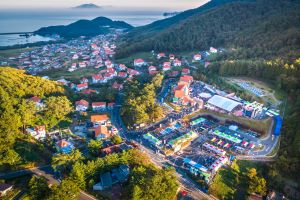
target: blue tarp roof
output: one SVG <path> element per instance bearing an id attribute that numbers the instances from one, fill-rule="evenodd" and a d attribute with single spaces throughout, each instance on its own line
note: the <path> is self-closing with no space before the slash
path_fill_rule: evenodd
<path id="1" fill-rule="evenodd" d="M 274 132 L 272 133 L 276 136 L 279 136 L 281 132 L 282 122 L 282 117 L 281 119 L 280 115 L 278 115 L 274 117 L 275 123 Z"/>

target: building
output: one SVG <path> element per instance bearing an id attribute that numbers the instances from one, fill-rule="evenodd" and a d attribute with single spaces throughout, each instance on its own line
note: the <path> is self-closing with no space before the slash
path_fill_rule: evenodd
<path id="1" fill-rule="evenodd" d="M 183 64 L 182 63 L 179 59 L 175 59 L 173 62 L 173 66 L 178 67 L 179 67 Z"/>
<path id="2" fill-rule="evenodd" d="M 217 53 L 218 51 L 216 48 L 212 47 L 210 47 L 210 51 L 209 49 L 210 53 Z"/>
<path id="3" fill-rule="evenodd" d="M 88 88 L 88 83 L 80 83 L 82 84 L 78 84 L 75 86 L 75 90 L 78 91 L 78 92 Z"/>
<path id="4" fill-rule="evenodd" d="M 43 102 L 42 102 L 41 98 L 37 97 L 38 96 L 34 96 L 29 99 L 31 102 L 35 103 L 37 109 L 39 110 L 43 108 L 44 106 Z"/>
<path id="5" fill-rule="evenodd" d="M 242 104 L 238 102 L 228 98 L 222 96 L 216 95 L 212 96 L 207 102 L 209 105 L 213 107 L 221 110 L 227 112 L 232 112 L 237 109 L 240 108 Z"/>
<path id="6" fill-rule="evenodd" d="M 143 59 L 135 59 L 134 62 L 134 66 L 137 67 L 141 67 L 147 64 L 146 63 Z"/>
<path id="7" fill-rule="evenodd" d="M 95 138 L 99 140 L 100 139 L 105 139 L 110 137 L 111 136 L 110 132 L 109 132 L 107 127 L 103 125 L 99 125 L 101 126 L 97 126 L 95 129 Z"/>
<path id="8" fill-rule="evenodd" d="M 98 73 L 100 74 L 96 74 L 92 75 L 92 83 L 94 84 L 101 83 L 103 81 L 103 77 L 102 74 Z"/>
<path id="9" fill-rule="evenodd" d="M 193 81 L 193 77 L 189 75 L 183 75 L 185 76 L 181 76 L 178 84 L 186 83 L 191 84 Z"/>
<path id="10" fill-rule="evenodd" d="M 121 84 L 119 84 L 115 81 L 112 86 L 112 88 L 118 90 L 122 90 L 123 89 L 123 85 Z"/>
<path id="11" fill-rule="evenodd" d="M 107 115 L 108 114 L 104 114 L 100 115 L 92 115 L 91 118 L 91 122 L 93 123 L 94 127 L 96 127 L 100 125 L 106 125 L 106 123 L 107 123 L 109 119 Z"/>
<path id="12" fill-rule="evenodd" d="M 33 137 L 38 140 L 44 140 L 46 137 L 46 130 L 45 126 L 37 126 L 34 128 L 28 128 L 27 127 L 26 132 L 29 134 Z"/>
<path id="13" fill-rule="evenodd" d="M 201 54 L 196 54 L 193 56 L 193 60 L 196 61 L 200 61 L 202 57 Z"/>
<path id="14" fill-rule="evenodd" d="M 62 153 L 68 154 L 71 153 L 74 148 L 73 144 L 70 142 L 64 139 L 60 140 L 56 143 L 57 150 Z"/>
<path id="15" fill-rule="evenodd" d="M 111 102 L 107 104 L 107 109 L 112 110 L 114 108 L 115 104 L 114 102 Z"/>
<path id="16" fill-rule="evenodd" d="M 166 57 L 165 53 L 158 53 L 157 55 L 157 59 L 160 59 Z"/>
<path id="17" fill-rule="evenodd" d="M 190 69 L 186 68 L 183 68 L 182 71 L 182 73 L 180 74 L 185 75 L 189 75 L 190 73 Z"/>
<path id="18" fill-rule="evenodd" d="M 85 100 L 81 99 L 83 100 L 77 101 L 75 102 L 76 108 L 75 107 L 76 111 L 82 112 L 84 112 L 88 109 L 89 105 L 89 102 Z"/>
<path id="19" fill-rule="evenodd" d="M 8 184 L 4 183 L 1 183 L 0 186 L 0 192 L 1 196 L 5 196 L 7 193 L 13 189 L 13 185 Z"/>
<path id="20" fill-rule="evenodd" d="M 100 182 L 96 184 L 93 186 L 93 190 L 102 190 L 111 189 L 114 184 L 121 183 L 125 182 L 128 179 L 130 170 L 129 167 L 129 166 L 121 164 L 119 167 L 113 169 L 109 172 L 104 173 L 100 175 Z"/>
<path id="21" fill-rule="evenodd" d="M 101 111 L 106 109 L 106 102 L 94 102 L 93 101 L 92 106 L 93 111 Z"/>

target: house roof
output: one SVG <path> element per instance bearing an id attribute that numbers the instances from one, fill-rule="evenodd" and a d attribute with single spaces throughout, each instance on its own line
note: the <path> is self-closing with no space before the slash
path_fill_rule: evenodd
<path id="1" fill-rule="evenodd" d="M 37 103 L 41 102 L 41 98 L 37 97 L 38 96 L 34 96 L 30 98 L 30 100 Z"/>
<path id="2" fill-rule="evenodd" d="M 134 63 L 143 63 L 144 61 L 145 60 L 138 58 L 140 59 L 136 59 L 135 58 Z"/>
<path id="3" fill-rule="evenodd" d="M 46 130 L 45 126 L 35 126 L 35 131 L 45 131 Z"/>
<path id="4" fill-rule="evenodd" d="M 81 92 L 81 93 L 86 94 L 96 93 L 98 91 L 91 89 L 86 89 Z"/>
<path id="5" fill-rule="evenodd" d="M 148 69 L 150 71 L 158 69 L 154 66 L 149 66 Z"/>
<path id="6" fill-rule="evenodd" d="M 83 83 L 81 84 L 77 84 L 77 88 L 81 88 L 89 86 L 88 85 L 88 83 Z"/>
<path id="7" fill-rule="evenodd" d="M 101 80 L 99 79 L 103 78 L 102 74 L 96 74 L 92 75 L 92 78 L 96 80 Z"/>
<path id="8" fill-rule="evenodd" d="M 230 112 L 235 108 L 240 105 L 242 104 L 240 103 L 235 101 L 218 95 L 214 95 L 213 97 L 208 100 L 208 103 L 219 108 L 227 111 Z"/>
<path id="9" fill-rule="evenodd" d="M 108 114 L 103 114 L 101 115 L 92 115 L 91 118 L 91 122 L 95 122 L 106 121 L 109 119 L 107 115 Z"/>
<path id="10" fill-rule="evenodd" d="M 120 72 L 119 71 L 118 76 L 122 77 L 126 77 L 127 75 L 127 73 L 125 72 Z"/>
<path id="11" fill-rule="evenodd" d="M 105 106 L 106 106 L 106 102 L 93 102 L 92 105 L 92 107 Z"/>
<path id="12" fill-rule="evenodd" d="M 184 73 L 190 73 L 190 69 L 186 68 L 183 68 L 182 71 Z"/>
<path id="13" fill-rule="evenodd" d="M 57 145 L 61 148 L 65 147 L 69 145 L 69 142 L 63 139 L 61 141 L 60 139 L 57 143 Z"/>
<path id="14" fill-rule="evenodd" d="M 164 61 L 163 66 L 170 66 L 171 64 L 171 62 L 165 62 Z"/>
<path id="15" fill-rule="evenodd" d="M 112 186 L 112 181 L 111 174 L 110 172 L 106 172 L 106 173 L 100 175 L 100 177 L 103 189 L 104 188 L 108 188 Z"/>
<path id="16" fill-rule="evenodd" d="M 109 104 L 108 102 L 108 107 L 112 107 L 116 104 L 114 102 L 110 102 Z"/>
<path id="17" fill-rule="evenodd" d="M 81 99 L 83 100 L 80 100 L 75 102 L 76 106 L 80 105 L 88 107 L 89 106 L 89 102 L 85 100 Z"/>
<path id="18" fill-rule="evenodd" d="M 188 75 L 186 75 L 181 77 L 180 78 L 180 82 L 186 82 L 191 83 L 189 82 L 193 81 L 193 77 Z"/>
<path id="19" fill-rule="evenodd" d="M 105 136 L 109 136 L 110 135 L 108 130 L 106 126 L 101 125 L 95 128 L 95 137 L 97 137 L 102 134 L 107 135 Z"/>

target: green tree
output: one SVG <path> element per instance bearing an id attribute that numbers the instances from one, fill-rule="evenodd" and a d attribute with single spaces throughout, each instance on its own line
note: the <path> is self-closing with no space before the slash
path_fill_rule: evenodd
<path id="1" fill-rule="evenodd" d="M 56 185 L 51 188 L 51 191 L 49 197 L 48 196 L 47 200 L 57 200 L 59 199 L 64 200 L 72 200 L 76 199 L 80 191 L 80 189 L 74 181 L 70 179 L 64 179 L 59 186 L 56 186 Z"/>
<path id="2" fill-rule="evenodd" d="M 29 193 L 30 199 L 35 200 L 45 199 L 49 194 L 50 190 L 48 186 L 48 184 L 46 178 L 42 177 L 40 177 L 33 175 L 29 182 Z"/>
<path id="3" fill-rule="evenodd" d="M 122 139 L 119 135 L 115 135 L 111 137 L 111 142 L 114 144 L 120 144 L 124 141 Z"/>
<path id="4" fill-rule="evenodd" d="M 51 164 L 54 170 L 64 172 L 67 170 L 70 170 L 72 165 L 73 164 L 77 161 L 79 161 L 83 160 L 83 157 L 80 151 L 76 149 L 75 150 L 71 150 L 73 151 L 69 154 L 60 153 L 53 156 Z"/>
<path id="5" fill-rule="evenodd" d="M 70 174 L 70 178 L 75 182 L 78 187 L 84 190 L 86 186 L 85 177 L 85 165 L 82 163 L 78 161 L 79 162 L 75 162 L 75 164 L 73 164 L 71 173 Z"/>
<path id="6" fill-rule="evenodd" d="M 93 140 L 91 139 L 88 144 L 88 149 L 91 154 L 95 156 L 99 155 L 99 152 L 102 147 L 103 143 L 102 141 L 98 140 Z"/>
<path id="7" fill-rule="evenodd" d="M 56 97 L 52 96 L 53 97 L 49 97 L 45 102 L 45 106 L 42 117 L 43 124 L 46 124 L 48 128 L 51 128 L 56 125 L 61 121 L 66 119 L 66 115 L 67 115 L 73 110 L 72 107 L 71 102 L 64 96 L 60 96 Z"/>

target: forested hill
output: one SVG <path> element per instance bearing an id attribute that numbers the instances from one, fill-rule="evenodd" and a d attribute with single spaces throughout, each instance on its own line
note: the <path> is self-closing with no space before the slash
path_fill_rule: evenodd
<path id="1" fill-rule="evenodd" d="M 108 18 L 104 17 L 99 17 L 92 20 L 79 20 L 75 22 L 65 26 L 63 25 L 44 27 L 34 32 L 35 34 L 42 35 L 46 35 L 57 34 L 61 36 L 66 38 L 84 36 L 94 36 L 96 35 L 108 33 L 110 28 L 121 29 L 126 29 L 128 30 L 134 28 L 130 25 L 123 21 L 114 21 Z"/>
<path id="2" fill-rule="evenodd" d="M 267 57 L 287 55 L 295 55 L 299 53 L 300 29 L 300 6 L 296 1 L 280 0 L 276 1 L 266 0 L 258 0 L 255 2 L 235 2 L 216 7 L 192 16 L 180 22 L 171 26 L 167 29 L 159 31 L 151 37 L 143 38 L 144 32 L 135 34 L 135 38 L 129 37 L 125 38 L 125 43 L 118 48 L 117 56 L 122 57 L 134 52 L 155 50 L 162 51 L 186 51 L 206 49 L 212 46 L 216 47 L 235 48 L 239 48 L 250 49 L 252 57 Z"/>
<path id="3" fill-rule="evenodd" d="M 25 128 L 37 125 L 45 125 L 48 130 L 63 120 L 65 120 L 66 115 L 73 109 L 68 99 L 64 95 L 64 89 L 56 83 L 46 79 L 25 74 L 25 71 L 15 69 L 7 67 L 1 67 L 0 70 L 0 143 L 0 166 L 2 167 L 8 165 L 12 166 L 18 164 L 21 159 L 20 155 L 15 151 L 14 146 L 16 139 L 20 137 Z M 44 106 L 41 110 L 38 110 L 37 105 L 28 99 L 34 96 L 40 97 L 43 100 Z"/>
<path id="4" fill-rule="evenodd" d="M 212 0 L 207 3 L 197 8 L 188 10 L 181 13 L 172 17 L 156 21 L 148 25 L 143 26 L 135 28 L 129 33 L 127 37 L 130 38 L 134 39 L 138 38 L 140 39 L 148 37 L 151 37 L 159 31 L 165 30 L 173 25 L 177 24 L 186 19 L 194 15 L 202 13 L 210 9 L 211 9 L 224 5 L 228 3 L 239 1 L 247 1 L 249 2 L 254 0 Z"/>

